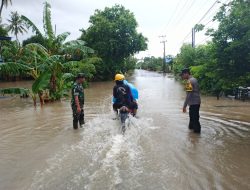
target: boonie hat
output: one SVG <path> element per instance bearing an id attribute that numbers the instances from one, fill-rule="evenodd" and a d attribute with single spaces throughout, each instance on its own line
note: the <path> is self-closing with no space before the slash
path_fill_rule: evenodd
<path id="1" fill-rule="evenodd" d="M 76 78 L 78 79 L 81 78 L 85 78 L 85 74 L 83 73 L 78 73 Z"/>

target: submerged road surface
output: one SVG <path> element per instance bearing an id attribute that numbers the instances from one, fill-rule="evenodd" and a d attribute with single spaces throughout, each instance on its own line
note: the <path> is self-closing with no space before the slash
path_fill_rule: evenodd
<path id="1" fill-rule="evenodd" d="M 159 189 L 205 189 L 209 190 L 214 189 L 218 190 L 223 189 L 250 189 L 250 103 L 224 99 L 218 101 L 213 97 L 202 97 L 201 114 L 201 123 L 202 127 L 200 136 L 188 130 L 188 113 L 182 113 L 182 107 L 185 96 L 183 86 L 170 75 L 164 75 L 151 72 L 137 70 L 129 80 L 140 90 L 138 118 L 130 118 L 130 125 L 123 137 L 119 130 L 119 122 L 112 119 L 114 115 L 111 108 L 111 97 L 113 82 L 105 82 L 91 83 L 89 88 L 85 90 L 86 96 L 86 103 L 85 107 L 86 123 L 83 128 L 76 130 L 72 129 L 72 116 L 69 100 L 48 104 L 43 107 L 34 108 L 31 99 L 22 99 L 18 97 L 0 98 L 0 190 L 63 190 L 136 189 L 141 190 L 150 189 L 154 190 Z M 30 83 L 0 83 L 0 87 L 9 86 L 30 86 Z"/>

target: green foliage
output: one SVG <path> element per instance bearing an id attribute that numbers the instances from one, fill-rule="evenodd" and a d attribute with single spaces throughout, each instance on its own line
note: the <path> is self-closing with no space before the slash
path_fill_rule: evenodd
<path id="1" fill-rule="evenodd" d="M 64 66 L 64 72 L 69 72 L 73 74 L 73 76 L 75 76 L 79 73 L 84 73 L 87 79 L 92 79 L 94 76 L 96 72 L 95 65 L 94 65 L 98 60 L 91 58 L 87 58 L 87 59 L 79 61 L 70 61 L 63 64 Z"/>
<path id="2" fill-rule="evenodd" d="M 51 75 L 49 72 L 45 72 L 41 74 L 35 81 L 32 85 L 32 91 L 35 95 L 36 94 L 42 91 L 47 88 L 48 88 L 48 85 Z"/>
<path id="3" fill-rule="evenodd" d="M 137 68 L 146 70 L 155 71 L 161 71 L 162 69 L 163 63 L 163 59 L 159 57 L 157 58 L 156 58 L 152 56 L 153 57 L 145 57 L 141 63 L 140 61 L 137 65 Z"/>
<path id="4" fill-rule="evenodd" d="M 26 23 L 27 27 L 32 29 L 32 31 L 36 33 L 36 35 L 24 41 L 24 45 L 31 43 L 39 43 L 46 48 L 49 53 L 53 55 L 58 54 L 68 54 L 72 55 L 69 57 L 75 57 L 76 54 L 81 59 L 88 54 L 90 54 L 94 53 L 94 50 L 84 45 L 86 43 L 81 40 L 75 40 L 64 43 L 66 39 L 70 34 L 69 32 L 65 32 L 57 36 L 56 37 L 52 27 L 51 14 L 51 5 L 47 2 L 45 2 L 44 5 L 43 18 L 43 22 L 44 34 L 40 31 L 36 25 L 28 18 L 22 15 L 21 17 L 24 22 Z"/>
<path id="5" fill-rule="evenodd" d="M 57 92 L 53 95 L 51 96 L 55 96 L 51 98 L 56 100 L 61 98 L 62 97 L 67 97 L 69 94 L 69 90 L 72 86 L 73 81 L 74 79 L 74 75 L 71 73 L 61 73 L 59 77 L 58 76 L 57 85 Z"/>
<path id="6" fill-rule="evenodd" d="M 30 68 L 25 65 L 19 63 L 11 62 L 7 62 L 0 65 L 0 78 L 3 79 L 8 80 L 9 78 L 13 78 L 23 76 L 27 76 L 27 72 L 31 71 L 30 70 Z"/>
<path id="7" fill-rule="evenodd" d="M 107 6 L 103 11 L 99 10 L 96 10 L 94 15 L 90 17 L 90 21 L 91 25 L 86 31 L 83 31 L 82 39 L 88 43 L 92 48 L 96 50 L 97 55 L 101 57 L 104 63 L 102 69 L 105 76 L 109 77 L 113 77 L 114 73 L 123 70 L 129 70 L 125 66 L 125 59 L 134 54 L 138 52 L 147 48 L 146 39 L 142 34 L 137 32 L 136 28 L 138 25 L 134 17 L 134 14 L 127 10 L 122 6 L 116 5 L 108 9 Z M 97 74 L 101 71 L 97 70 Z"/>
<path id="8" fill-rule="evenodd" d="M 84 41 L 80 40 L 74 40 L 67 42 L 61 46 L 60 51 L 61 53 L 73 55 L 71 57 L 73 60 L 76 57 L 80 57 L 80 59 L 87 56 L 89 54 L 93 54 L 94 52 L 94 50 L 86 46 L 85 47 L 86 43 Z"/>
<path id="9" fill-rule="evenodd" d="M 90 64 L 94 65 L 95 69 L 95 73 L 93 77 L 94 80 L 102 80 L 106 79 L 106 77 L 104 73 L 104 69 L 103 69 L 105 66 L 103 60 L 101 58 L 97 57 L 93 56 L 95 57 L 87 58 L 87 62 Z"/>
<path id="10" fill-rule="evenodd" d="M 16 41 L 8 41 L 10 42 L 6 42 L 3 46 L 1 50 L 1 53 L 4 60 L 4 62 L 15 62 L 20 59 L 21 55 L 21 49 Z"/>
<path id="11" fill-rule="evenodd" d="M 218 30 L 212 34 L 214 43 L 216 48 L 215 49 L 216 56 L 218 60 L 217 65 L 218 69 L 218 73 L 223 80 L 227 81 L 226 86 L 230 87 L 232 84 L 237 85 L 241 85 L 245 86 L 245 82 L 239 79 L 243 77 L 247 72 L 250 72 L 250 23 L 250 2 L 243 0 L 235 0 L 227 4 L 222 6 L 221 9 L 216 16 L 215 19 L 220 22 Z"/>
<path id="12" fill-rule="evenodd" d="M 40 31 L 36 26 L 30 19 L 23 15 L 21 15 L 21 19 L 25 22 L 27 27 L 29 28 L 27 29 L 31 28 L 33 32 L 35 32 L 37 36 L 39 36 L 43 37 L 42 33 Z"/>
<path id="13" fill-rule="evenodd" d="M 134 57 L 131 56 L 129 57 L 124 60 L 124 68 L 122 68 L 121 73 L 124 73 L 129 70 L 133 70 L 137 67 L 136 66 L 137 59 Z"/>
<path id="14" fill-rule="evenodd" d="M 196 24 L 194 27 L 195 31 L 198 32 L 203 30 L 205 26 L 201 24 Z"/>
<path id="15" fill-rule="evenodd" d="M 45 1 L 44 6 L 43 16 L 43 20 L 44 36 L 42 33 L 38 28 L 30 19 L 25 16 L 21 15 L 22 21 L 24 21 L 27 27 L 32 29 L 32 31 L 36 33 L 36 39 L 40 39 L 38 40 L 41 41 L 43 46 L 46 47 L 51 54 L 58 54 L 61 47 L 63 43 L 69 35 L 71 33 L 67 32 L 61 34 L 56 37 L 53 30 L 52 26 L 51 17 L 51 10 L 50 12 L 51 7 L 49 3 Z"/>
<path id="16" fill-rule="evenodd" d="M 195 65 L 195 54 L 196 56 L 195 50 L 196 49 L 192 48 L 191 44 L 184 44 L 181 48 L 181 53 L 176 56 L 176 60 L 175 60 L 177 63 L 178 64 L 184 65 L 184 67 L 189 67 L 193 65 Z"/>
<path id="17" fill-rule="evenodd" d="M 28 90 L 30 89 L 24 88 L 0 88 L 0 94 L 4 95 L 7 94 L 20 94 L 21 97 L 28 97 L 30 91 Z"/>
<path id="18" fill-rule="evenodd" d="M 30 66 L 31 70 L 28 74 L 34 78 L 35 79 L 37 79 L 39 77 L 40 73 L 46 71 L 45 64 L 44 64 L 49 57 L 49 55 L 47 49 L 41 45 L 36 43 L 30 43 L 25 46 L 22 51 L 22 57 L 20 58 L 20 62 L 24 65 Z"/>
<path id="19" fill-rule="evenodd" d="M 58 100 L 63 97 L 68 95 L 68 91 L 72 84 L 77 73 L 84 72 L 88 79 L 92 79 L 96 73 L 96 68 L 101 68 L 103 64 L 102 60 L 97 57 L 88 57 L 94 53 L 94 50 L 86 46 L 85 42 L 81 40 L 75 40 L 64 43 L 66 39 L 70 34 L 69 32 L 65 32 L 56 36 L 52 30 L 50 6 L 46 1 L 44 7 L 44 15 L 43 19 L 45 35 L 42 34 L 31 20 L 24 16 L 21 17 L 28 27 L 32 28 L 36 35 L 25 41 L 23 47 L 21 47 L 16 43 L 10 42 L 2 45 L 2 54 L 7 62 L 0 64 L 0 78 L 7 80 L 17 77 L 29 76 L 33 78 L 34 80 L 30 94 L 32 96 L 35 106 L 36 104 L 36 98 L 38 94 L 41 103 L 42 105 L 45 101 Z M 19 93 L 19 90 L 12 90 L 13 93 Z"/>
<path id="20" fill-rule="evenodd" d="M 33 35 L 35 36 L 32 36 L 29 38 L 23 41 L 23 46 L 27 46 L 25 45 L 32 43 L 37 43 L 42 45 L 43 46 L 47 48 L 46 46 L 47 44 L 46 40 L 41 36 L 37 35 Z"/>
<path id="21" fill-rule="evenodd" d="M 8 35 L 8 31 L 7 30 L 4 26 L 0 24 L 0 36 L 7 36 Z M 0 22 L 1 24 L 1 20 Z"/>
<path id="22" fill-rule="evenodd" d="M 250 1 L 242 0 L 234 0 L 229 3 L 223 5 L 213 20 L 219 21 L 219 25 L 218 30 L 210 29 L 206 32 L 213 37 L 212 42 L 206 45 L 202 45 L 195 48 L 191 48 L 191 45 L 184 44 L 181 49 L 181 52 L 177 56 L 174 62 L 174 71 L 178 74 L 183 67 L 190 67 L 193 75 L 198 79 L 202 90 L 217 95 L 221 92 L 227 92 L 239 86 L 249 86 L 250 82 L 250 33 Z"/>
<path id="23" fill-rule="evenodd" d="M 43 21 L 44 25 L 44 29 L 46 36 L 49 40 L 49 43 L 52 43 L 55 38 L 55 37 L 52 26 L 51 17 L 51 13 L 50 8 L 51 10 L 51 5 L 47 2 L 45 2 L 44 5 Z"/>

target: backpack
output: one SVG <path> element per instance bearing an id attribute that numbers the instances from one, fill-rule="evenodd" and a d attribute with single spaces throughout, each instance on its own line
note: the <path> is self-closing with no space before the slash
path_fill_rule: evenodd
<path id="1" fill-rule="evenodd" d="M 129 101 L 129 97 L 126 86 L 124 85 L 120 86 L 117 86 L 117 98 L 118 102 L 122 103 L 123 104 Z"/>

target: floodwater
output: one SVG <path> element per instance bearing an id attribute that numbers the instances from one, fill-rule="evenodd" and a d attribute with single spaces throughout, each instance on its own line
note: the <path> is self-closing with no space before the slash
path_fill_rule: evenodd
<path id="1" fill-rule="evenodd" d="M 113 82 L 103 82 L 91 83 L 89 88 L 85 90 L 86 96 L 85 112 L 86 116 L 86 123 L 84 127 L 77 130 L 73 130 L 70 104 L 68 99 L 46 105 L 34 107 L 31 99 L 21 99 L 17 97 L 0 98 L 0 190 L 63 190 L 136 189 L 141 190 L 150 189 L 155 190 L 161 189 L 220 190 L 237 189 L 244 190 L 250 188 L 250 102 L 244 102 L 227 99 L 217 101 L 215 97 L 202 97 L 201 116 L 201 135 L 195 134 L 188 130 L 188 115 L 181 112 L 185 94 L 182 85 L 171 76 L 146 71 L 136 70 L 129 80 L 139 89 L 140 96 L 139 103 L 138 118 L 129 118 L 129 127 L 123 137 L 119 131 L 119 121 L 111 119 L 114 117 L 111 107 L 111 95 Z M 22 82 L 18 83 L 0 83 L 0 87 L 15 86 L 31 86 L 30 82 Z"/>

